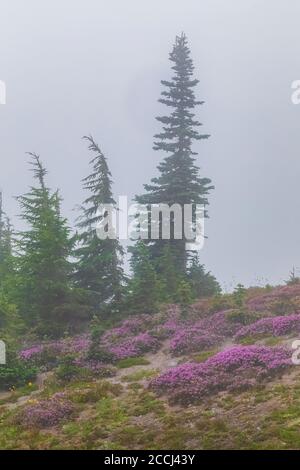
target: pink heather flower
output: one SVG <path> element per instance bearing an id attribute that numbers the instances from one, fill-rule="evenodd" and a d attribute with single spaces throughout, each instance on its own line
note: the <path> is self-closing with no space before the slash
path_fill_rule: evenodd
<path id="1" fill-rule="evenodd" d="M 172 353 L 177 355 L 190 353 L 209 349 L 222 342 L 228 337 L 230 337 L 239 329 L 240 325 L 231 321 L 228 317 L 231 310 L 225 310 L 204 318 L 192 324 L 177 324 L 177 330 L 174 326 L 173 334 L 170 345 L 170 349 Z"/>
<path id="2" fill-rule="evenodd" d="M 74 410 L 73 403 L 67 400 L 64 393 L 56 393 L 50 399 L 40 400 L 35 403 L 27 405 L 19 412 L 16 418 L 16 422 L 27 427 L 50 427 L 59 423 L 63 420 L 71 416 Z"/>
<path id="3" fill-rule="evenodd" d="M 245 389 L 255 385 L 258 381 L 266 380 L 284 371 L 288 366 L 292 365 L 289 351 L 282 348 L 273 348 L 261 346 L 236 346 L 219 353 L 202 363 L 186 363 L 173 368 L 164 373 L 151 381 L 150 387 L 158 393 L 168 393 L 171 398 L 175 401 L 183 403 L 190 403 L 198 400 L 205 396 L 222 391 L 232 391 Z"/>
<path id="4" fill-rule="evenodd" d="M 57 356 L 58 357 L 68 354 L 81 354 L 85 353 L 88 349 L 90 344 L 90 338 L 86 335 L 78 336 L 73 338 L 69 338 L 55 341 L 50 341 L 46 342 L 36 345 L 34 345 L 29 348 L 24 349 L 19 352 L 20 359 L 28 361 L 33 361 L 41 359 L 42 354 L 47 352 Z"/>
<path id="5" fill-rule="evenodd" d="M 300 333 L 300 314 L 292 314 L 294 315 L 284 316 L 270 317 L 264 318 L 250 325 L 244 327 L 237 331 L 235 338 L 239 340 L 246 337 L 265 335 L 274 336 L 280 336 L 287 335 L 293 333 L 297 334 Z"/>
<path id="6" fill-rule="evenodd" d="M 144 314 L 143 315 L 133 316 L 130 318 L 123 321 L 120 326 L 112 329 L 108 331 L 104 334 L 102 338 L 104 342 L 116 342 L 130 336 L 132 336 L 140 332 L 143 332 L 152 327 L 155 321 L 155 316 Z"/>
<path id="7" fill-rule="evenodd" d="M 27 361 L 42 353 L 44 346 L 42 345 L 36 345 L 31 347 L 20 351 L 19 354 L 20 359 Z"/>
<path id="8" fill-rule="evenodd" d="M 271 291 L 264 294 L 261 294 L 250 298 L 246 303 L 247 308 L 252 311 L 262 312 L 272 310 L 272 308 L 276 302 L 281 302 L 285 303 L 292 311 L 293 307 L 291 304 L 290 308 L 287 304 L 291 301 L 299 299 L 300 295 L 300 284 L 293 284 L 295 285 L 290 285 L 273 288 Z"/>
<path id="9" fill-rule="evenodd" d="M 132 338 L 126 339 L 125 341 L 121 342 L 117 345 L 114 345 L 108 349 L 112 353 L 115 355 L 116 359 L 123 359 L 131 357 L 136 357 L 141 355 L 147 352 L 154 351 L 158 349 L 159 344 L 158 340 L 147 333 L 142 333 Z"/>

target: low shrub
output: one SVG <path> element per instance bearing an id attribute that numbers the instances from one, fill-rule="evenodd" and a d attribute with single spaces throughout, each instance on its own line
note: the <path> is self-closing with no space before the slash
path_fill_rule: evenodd
<path id="1" fill-rule="evenodd" d="M 23 386 L 29 382 L 34 381 L 36 377 L 37 371 L 36 367 L 25 364 L 17 360 L 9 361 L 8 364 L 0 365 L 0 390 L 7 390 L 11 389 L 15 387 Z"/>
<path id="2" fill-rule="evenodd" d="M 228 320 L 234 323 L 238 323 L 240 325 L 248 325 L 258 320 L 261 317 L 255 312 L 249 312 L 248 310 L 244 309 L 236 309 L 238 310 L 233 310 L 229 312 L 228 312 L 227 316 Z"/>
<path id="3" fill-rule="evenodd" d="M 294 315 L 284 316 L 270 317 L 264 318 L 250 325 L 245 326 L 236 332 L 235 339 L 239 340 L 243 340 L 245 338 L 257 338 L 265 336 L 273 336 L 275 337 L 287 335 L 294 333 L 295 334 L 300 334 L 300 314 L 292 314 Z"/>
<path id="4" fill-rule="evenodd" d="M 50 341 L 37 344 L 31 346 L 23 349 L 19 353 L 19 358 L 23 361 L 48 370 L 57 366 L 60 361 L 60 359 L 66 355 L 75 354 L 79 356 L 85 355 L 89 348 L 91 343 L 90 338 L 86 335 L 80 335 L 82 336 L 77 336 L 54 341 Z"/>
<path id="5" fill-rule="evenodd" d="M 231 320 L 230 315 L 234 310 L 225 310 L 206 317 L 190 325 L 188 324 L 182 324 L 177 327 L 177 331 L 175 331 L 171 340 L 170 347 L 171 352 L 175 355 L 187 354 L 210 349 L 220 343 L 228 337 L 232 336 L 239 328 L 241 326 L 237 322 Z"/>
<path id="6" fill-rule="evenodd" d="M 66 398 L 64 393 L 57 393 L 50 398 L 42 400 L 30 400 L 26 406 L 20 410 L 14 418 L 14 422 L 29 428 L 33 428 L 35 427 L 42 428 L 51 427 L 70 417 L 74 411 L 74 406 L 71 401 Z"/>
<path id="7" fill-rule="evenodd" d="M 98 361 L 102 363 L 110 363 L 114 362 L 116 358 L 114 353 L 107 348 L 106 348 L 95 342 L 92 342 L 92 343 L 87 353 L 87 359 L 90 360 L 94 361 Z"/>
<path id="8" fill-rule="evenodd" d="M 95 403 L 99 401 L 104 398 L 111 396 L 119 396 L 122 391 L 122 386 L 119 384 L 113 384 L 107 381 L 101 381 L 101 382 L 93 384 L 86 388 L 73 391 L 70 398 L 76 403 Z"/>
<path id="9" fill-rule="evenodd" d="M 75 363 L 75 359 L 74 356 L 68 355 L 70 356 L 66 356 L 62 359 L 60 364 L 56 371 L 56 376 L 60 381 L 64 382 L 68 382 L 83 375 L 84 375 L 85 369 L 79 366 Z"/>
<path id="10" fill-rule="evenodd" d="M 129 382 L 137 382 L 142 380 L 149 379 L 153 377 L 158 374 L 158 371 L 156 370 L 150 369 L 143 369 L 122 377 L 122 381 Z"/>
<path id="11" fill-rule="evenodd" d="M 114 355 L 116 360 L 119 359 L 119 360 L 128 358 L 133 357 L 137 357 L 148 352 L 155 352 L 159 347 L 159 341 L 148 333 L 141 333 L 133 337 L 127 339 L 115 345 L 111 346 L 109 350 Z"/>
<path id="12" fill-rule="evenodd" d="M 254 346 L 237 346 L 221 352 L 201 363 L 186 363 L 173 368 L 164 373 L 150 382 L 150 387 L 159 394 L 167 393 L 172 401 L 183 404 L 191 403 L 199 400 L 206 396 L 223 391 L 240 391 L 256 385 L 261 382 L 268 380 L 281 373 L 288 367 L 292 365 L 291 360 L 290 352 L 284 348 L 276 347 Z"/>
<path id="13" fill-rule="evenodd" d="M 246 304 L 249 310 L 259 312 L 268 313 L 274 315 L 289 315 L 294 313 L 300 310 L 300 284 L 295 284 L 291 285 L 281 286 L 274 288 L 265 290 L 263 294 L 252 296 L 247 300 Z"/>
<path id="14" fill-rule="evenodd" d="M 111 377 L 115 375 L 116 371 L 116 369 L 114 366 L 103 363 L 93 360 L 89 360 L 85 358 L 76 358 L 74 362 L 79 368 L 84 369 L 85 373 L 86 374 L 90 377 L 101 378 Z"/>

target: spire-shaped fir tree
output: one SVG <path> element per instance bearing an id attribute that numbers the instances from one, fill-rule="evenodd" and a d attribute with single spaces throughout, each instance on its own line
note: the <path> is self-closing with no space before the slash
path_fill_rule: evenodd
<path id="1" fill-rule="evenodd" d="M 210 297 L 221 293 L 221 288 L 215 277 L 211 273 L 206 271 L 204 265 L 200 263 L 199 255 L 197 254 L 192 257 L 192 259 L 188 271 L 188 279 L 190 283 L 192 289 L 193 297 L 197 299 L 205 297 Z"/>
<path id="2" fill-rule="evenodd" d="M 140 204 L 155 204 L 164 203 L 169 205 L 180 204 L 182 211 L 182 216 L 184 220 L 184 204 L 208 204 L 207 196 L 212 187 L 210 179 L 200 177 L 198 168 L 195 161 L 196 152 L 192 148 L 193 141 L 207 139 L 209 135 L 200 133 L 199 128 L 202 124 L 195 118 L 194 109 L 197 105 L 201 105 L 205 102 L 196 100 L 194 90 L 199 81 L 193 77 L 194 68 L 185 34 L 182 34 L 175 42 L 170 58 L 172 64 L 173 76 L 170 80 L 165 80 L 161 82 L 164 87 L 159 102 L 170 109 L 170 113 L 156 118 L 162 125 L 162 132 L 155 135 L 154 150 L 168 154 L 158 166 L 159 176 L 152 179 L 150 184 L 145 185 L 146 194 L 135 197 Z M 175 239 L 173 223 L 171 213 L 171 240 L 151 240 L 150 247 L 152 256 L 155 263 L 159 260 L 165 251 L 165 246 L 169 245 L 173 253 L 173 257 L 176 261 L 176 271 L 184 275 L 186 274 L 188 258 L 186 247 L 187 241 L 182 228 L 182 239 Z"/>
<path id="3" fill-rule="evenodd" d="M 8 218 L 3 210 L 2 199 L 2 192 L 0 192 L 0 287 L 6 277 L 13 272 L 13 266 L 12 243 L 12 229 L 9 218 Z"/>
<path id="4" fill-rule="evenodd" d="M 72 287 L 71 281 L 72 275 L 72 266 L 70 258 L 74 244 L 73 238 L 70 234 L 70 230 L 65 219 L 61 216 L 60 209 L 61 200 L 58 191 L 53 192 L 46 186 L 45 179 L 47 172 L 37 154 L 30 154 L 32 158 L 30 162 L 37 185 L 30 187 L 30 191 L 26 194 L 17 198 L 21 208 L 21 217 L 25 222 L 28 228 L 19 234 L 18 280 L 19 300 L 20 311 L 28 323 L 36 328 L 39 333 L 55 336 L 63 335 L 65 331 L 74 329 L 77 322 L 85 319 L 86 309 Z"/>
<path id="5" fill-rule="evenodd" d="M 142 313 L 155 313 L 162 298 L 162 285 L 159 281 L 154 267 L 151 261 L 150 256 L 149 249 L 146 245 L 143 240 L 138 240 L 134 247 L 130 247 L 129 251 L 132 253 L 130 261 L 130 264 L 132 272 L 132 278 L 129 283 L 129 293 L 127 298 L 128 306 L 131 312 Z"/>
<path id="6" fill-rule="evenodd" d="M 0 338 L 12 347 L 12 344 L 19 334 L 23 332 L 24 325 L 19 316 L 15 303 L 15 297 L 17 290 L 15 263 L 15 258 L 13 252 L 13 230 L 9 218 L 3 210 L 2 197 L 2 192 L 0 192 Z"/>
<path id="7" fill-rule="evenodd" d="M 78 236 L 79 246 L 76 251 L 77 260 L 75 278 L 78 286 L 89 292 L 91 304 L 96 312 L 105 311 L 114 311 L 118 310 L 122 295 L 124 276 L 121 259 L 123 253 L 123 249 L 117 240 L 108 238 L 102 239 L 97 238 L 96 228 L 98 223 L 102 220 L 105 215 L 100 210 L 104 204 L 115 206 L 115 201 L 113 197 L 111 186 L 112 186 L 111 174 L 105 157 L 100 149 L 91 136 L 84 137 L 88 142 L 90 151 L 94 152 L 95 156 L 91 159 L 90 164 L 92 168 L 92 173 L 83 179 L 83 186 L 90 194 L 87 199 L 83 202 L 82 209 L 82 213 L 79 219 L 78 227 L 80 231 Z"/>

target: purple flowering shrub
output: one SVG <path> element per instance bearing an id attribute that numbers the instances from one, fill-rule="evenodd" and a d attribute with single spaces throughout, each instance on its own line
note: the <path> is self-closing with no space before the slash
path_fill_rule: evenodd
<path id="1" fill-rule="evenodd" d="M 88 349 L 91 341 L 87 335 L 83 335 L 56 341 L 52 341 L 34 345 L 24 349 L 19 352 L 19 358 L 24 361 L 27 361 L 36 365 L 46 365 L 50 368 L 54 366 L 58 363 L 60 357 L 71 354 L 83 355 Z"/>
<path id="2" fill-rule="evenodd" d="M 119 360 L 142 355 L 148 352 L 156 352 L 160 345 L 157 333 L 157 326 L 161 320 L 161 315 L 149 315 L 145 314 L 138 316 L 134 316 L 123 321 L 121 325 L 108 331 L 99 339 L 97 344 L 93 344 L 90 353 L 93 348 L 93 359 L 100 359 L 104 362 L 114 362 Z"/>
<path id="3" fill-rule="evenodd" d="M 209 349 L 222 342 L 228 337 L 230 337 L 240 328 L 240 324 L 231 321 L 230 316 L 231 310 L 226 311 L 222 311 L 210 316 L 204 318 L 195 323 L 189 325 L 185 324 L 178 325 L 177 330 L 175 330 L 170 343 L 170 351 L 175 355 L 186 354 Z"/>
<path id="4" fill-rule="evenodd" d="M 181 329 L 175 334 L 170 343 L 170 351 L 175 355 L 179 355 L 202 351 L 210 349 L 220 342 L 221 338 L 216 335 L 211 334 L 204 332 L 201 327 L 199 328 L 197 324 L 196 325 Z"/>
<path id="5" fill-rule="evenodd" d="M 157 339 L 146 332 L 147 333 L 141 333 L 136 336 L 129 338 L 124 341 L 120 341 L 119 343 L 112 346 L 108 347 L 108 349 L 114 356 L 116 360 L 125 359 L 131 357 L 137 357 L 142 355 L 148 352 L 154 352 L 158 350 L 160 344 Z"/>
<path id="6" fill-rule="evenodd" d="M 115 367 L 112 366 L 101 362 L 90 359 L 89 360 L 85 358 L 75 358 L 74 360 L 74 364 L 80 368 L 85 369 L 95 377 L 99 378 L 103 378 L 112 377 L 114 376 L 116 372 Z"/>
<path id="7" fill-rule="evenodd" d="M 28 348 L 21 351 L 20 350 L 19 357 L 19 358 L 25 361 L 29 361 L 36 357 L 37 357 L 42 353 L 44 348 L 43 345 L 35 345 Z"/>
<path id="8" fill-rule="evenodd" d="M 126 319 L 116 327 L 104 332 L 100 336 L 84 335 L 36 344 L 20 351 L 19 356 L 22 361 L 48 369 L 54 368 L 60 365 L 64 357 L 70 355 L 74 357 L 75 364 L 87 369 L 94 373 L 105 374 L 104 365 L 128 358 L 138 357 L 150 352 L 157 352 L 163 340 L 171 340 L 165 344 L 173 355 L 182 355 L 209 350 L 220 345 L 230 338 L 240 339 L 246 336 L 258 334 L 269 334 L 276 335 L 287 334 L 293 331 L 298 332 L 298 315 L 288 315 L 285 320 L 282 316 L 272 321 L 270 312 L 264 319 L 256 320 L 262 316 L 262 312 L 275 301 L 300 297 L 300 285 L 283 287 L 261 292 L 253 291 L 246 301 L 247 306 L 242 309 L 234 308 L 226 309 L 210 314 L 210 301 L 206 300 L 194 306 L 187 316 L 182 316 L 179 307 L 171 304 L 165 311 L 155 315 L 136 315 Z"/>
<path id="9" fill-rule="evenodd" d="M 286 315 L 294 313 L 298 310 L 300 310 L 300 284 L 295 284 L 293 285 L 288 285 L 274 288 L 268 292 L 251 297 L 247 300 L 246 305 L 248 310 L 256 312 L 262 312 L 267 313 L 270 315 Z"/>
<path id="10" fill-rule="evenodd" d="M 49 369 L 53 368 L 60 364 L 66 356 L 72 356 L 76 359 L 75 363 L 100 375 L 103 373 L 104 364 L 111 363 L 121 359 L 138 356 L 151 351 L 156 352 L 160 344 L 156 337 L 146 330 L 149 326 L 153 327 L 154 323 L 157 319 L 150 318 L 150 315 L 142 315 L 141 318 L 135 317 L 124 321 L 120 327 L 110 330 L 101 337 L 95 340 L 96 344 L 92 340 L 90 336 L 86 335 L 38 344 L 24 349 L 19 352 L 19 358 L 25 362 Z"/>
<path id="11" fill-rule="evenodd" d="M 142 314 L 144 315 L 136 315 L 129 318 L 123 321 L 120 326 L 107 331 L 102 338 L 105 343 L 112 343 L 117 342 L 124 339 L 124 338 L 133 336 L 139 333 L 144 332 L 155 326 L 158 316 L 154 315 Z"/>
<path id="12" fill-rule="evenodd" d="M 121 327 L 110 331 L 102 338 L 102 345 L 109 351 L 116 355 L 118 359 L 123 359 L 129 357 L 134 357 L 150 351 L 155 352 L 159 346 L 159 341 L 165 339 L 170 339 L 170 351 L 176 355 L 199 351 L 208 349 L 220 342 L 226 338 L 231 336 L 242 326 L 232 321 L 229 316 L 232 310 L 221 311 L 212 315 L 203 315 L 201 319 L 195 320 L 194 311 L 190 318 L 183 318 L 180 314 L 180 308 L 176 305 L 170 305 L 164 315 L 143 315 L 140 322 L 138 317 L 134 317 L 122 323 Z M 117 337 L 116 333 L 124 332 L 124 336 Z M 123 330 L 124 325 L 127 328 Z"/>
<path id="13" fill-rule="evenodd" d="M 14 419 L 16 423 L 28 427 L 37 427 L 42 428 L 54 426 L 71 416 L 74 410 L 74 405 L 66 398 L 64 393 L 56 393 L 51 398 L 42 400 L 30 400 L 30 403 L 23 408 L 16 416 Z"/>
<path id="14" fill-rule="evenodd" d="M 160 394 L 167 393 L 173 402 L 184 404 L 188 404 L 199 400 L 206 396 L 223 391 L 233 391 L 244 390 L 257 384 L 257 382 L 262 382 L 282 373 L 288 367 L 292 364 L 289 351 L 280 347 L 275 348 L 251 345 L 253 346 L 236 346 L 221 352 L 209 358 L 205 362 L 199 363 L 186 363 L 173 368 L 164 373 L 150 382 L 150 388 Z"/>
<path id="15" fill-rule="evenodd" d="M 166 314 L 146 315 L 135 316 L 123 321 L 120 326 L 105 333 L 100 340 L 99 347 L 103 350 L 100 352 L 112 355 L 111 362 L 133 357 L 137 357 L 149 352 L 156 352 L 160 346 L 160 340 L 170 337 L 176 332 L 180 324 L 180 314 L 178 306 L 171 305 L 167 310 Z"/>
<path id="16" fill-rule="evenodd" d="M 180 330 L 188 323 L 183 320 L 180 314 L 180 308 L 176 305 L 171 305 L 167 310 L 166 314 L 162 316 L 156 321 L 155 326 L 148 331 L 151 335 L 160 340 L 170 339 Z"/>
<path id="17" fill-rule="evenodd" d="M 25 363 L 39 367 L 42 367 L 49 370 L 56 366 L 58 362 L 59 358 L 63 352 L 61 348 L 58 348 L 56 344 L 46 343 L 41 343 L 22 349 L 19 353 L 19 359 Z"/>
<path id="18" fill-rule="evenodd" d="M 61 375 L 61 369 L 65 367 L 67 358 L 69 362 L 68 366 L 74 377 L 79 376 L 81 370 L 86 372 L 86 375 L 91 374 L 96 377 L 112 377 L 115 373 L 114 369 L 103 361 L 99 360 L 94 360 L 88 356 L 88 353 L 91 341 L 86 335 L 82 337 L 76 337 L 72 339 L 60 340 L 59 342 L 55 341 L 33 346 L 25 349 L 19 352 L 19 358 L 26 363 L 36 365 L 48 370 L 53 368 L 59 366 L 59 372 Z"/>
<path id="19" fill-rule="evenodd" d="M 248 337 L 271 336 L 281 336 L 288 335 L 292 333 L 299 334 L 300 332 L 300 314 L 294 314 L 287 316 L 267 317 L 260 320 L 250 325 L 245 326 L 238 331 L 235 336 L 235 339 L 239 340 Z"/>
<path id="20" fill-rule="evenodd" d="M 155 352 L 159 349 L 161 340 L 170 339 L 170 352 L 175 355 L 186 354 L 207 350 L 221 343 L 228 337 L 232 337 L 241 326 L 239 322 L 231 318 L 233 310 L 225 310 L 217 313 L 196 318 L 194 313 L 188 318 L 181 318 L 179 306 L 171 305 L 164 313 L 155 315 L 147 315 L 135 316 L 125 320 L 117 327 L 107 331 L 99 337 L 92 338 L 86 335 L 35 345 L 21 351 L 19 355 L 22 360 L 50 369 L 60 364 L 64 357 L 71 355 L 75 357 L 78 364 L 93 371 L 100 369 L 105 364 L 112 363 L 123 359 L 137 357 L 149 352 Z"/>

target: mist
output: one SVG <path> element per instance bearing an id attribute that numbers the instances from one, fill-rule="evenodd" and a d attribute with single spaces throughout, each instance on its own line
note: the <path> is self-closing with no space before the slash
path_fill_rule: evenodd
<path id="1" fill-rule="evenodd" d="M 25 2 L 0 0 L 0 79 L 6 83 L 7 100 L 5 105 L 0 105 L 0 147 L 1 169 L 0 186 L 3 191 L 4 207 L 16 228 L 21 228 L 18 205 L 14 197 L 25 192 L 30 184 L 32 176 L 28 170 L 28 151 L 38 153 L 49 171 L 48 180 L 50 187 L 60 188 L 63 199 L 63 210 L 73 227 L 77 215 L 75 208 L 84 198 L 80 180 L 88 173 L 89 153 L 81 136 L 91 133 L 108 159 L 114 182 L 115 197 L 126 194 L 130 198 L 143 191 L 143 185 L 157 174 L 156 167 L 163 156 L 152 150 L 153 136 L 160 128 L 154 117 L 162 112 L 158 100 L 161 89 L 160 80 L 170 77 L 168 56 L 176 35 L 184 31 L 188 38 L 195 67 L 195 75 L 199 80 L 198 97 L 206 103 L 196 112 L 205 133 L 211 134 L 210 140 L 198 142 L 195 148 L 199 153 L 197 160 L 203 176 L 211 178 L 215 188 L 209 198 L 209 219 L 206 223 L 207 239 L 200 258 L 226 289 L 231 290 L 236 283 L 252 284 L 279 283 L 286 279 L 293 266 L 300 266 L 300 227 L 299 208 L 300 140 L 299 133 L 300 107 L 291 103 L 291 82 L 300 78 L 298 59 L 300 51 L 299 2 L 290 0 L 288 5 L 281 0 L 250 0 L 172 1 L 159 2 L 83 0 L 45 1 L 29 0 Z"/>

